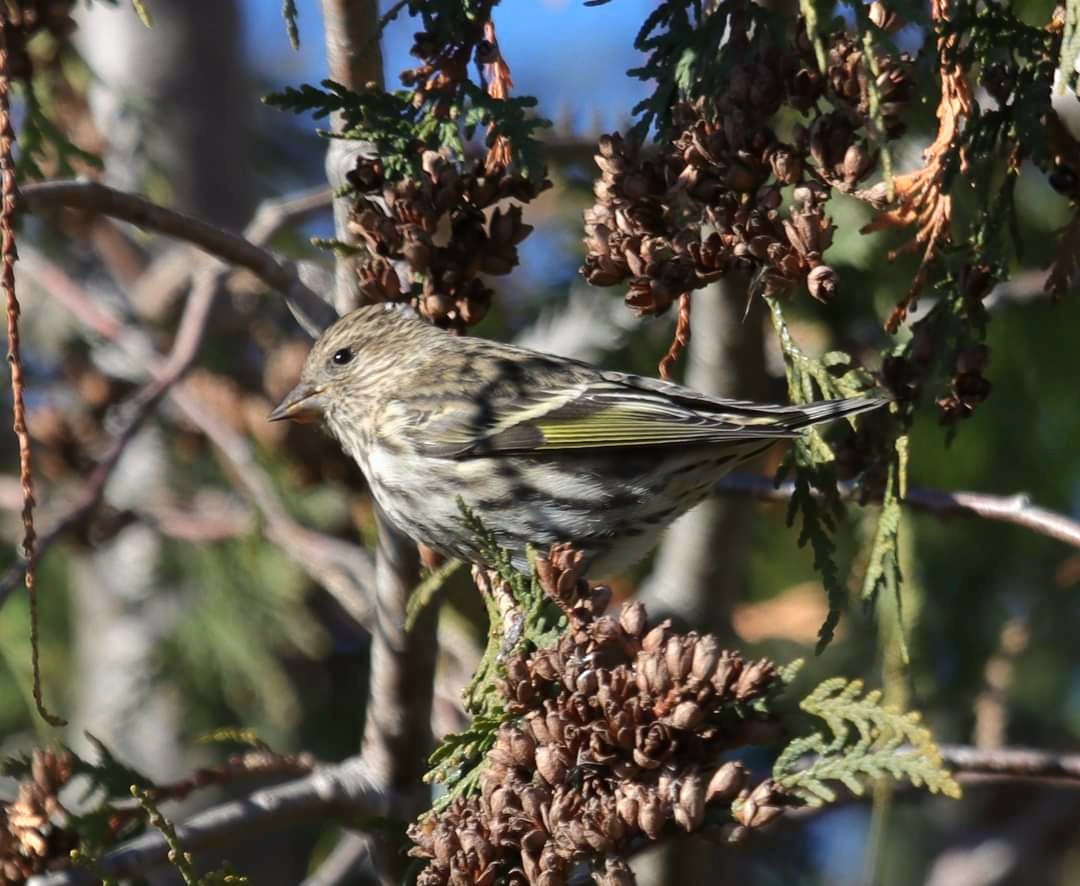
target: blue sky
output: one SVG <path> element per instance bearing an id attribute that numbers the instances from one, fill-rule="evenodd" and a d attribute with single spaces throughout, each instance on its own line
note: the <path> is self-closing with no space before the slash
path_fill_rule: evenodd
<path id="1" fill-rule="evenodd" d="M 625 71 L 640 61 L 632 46 L 635 31 L 655 4 L 649 0 L 617 0 L 599 8 L 584 7 L 582 0 L 514 0 L 495 8 L 495 21 L 502 50 L 511 67 L 517 93 L 537 95 L 543 115 L 556 119 L 569 112 L 576 128 L 590 128 L 595 117 L 608 129 L 625 120 L 629 110 L 644 94 L 644 85 L 625 76 Z M 245 26 L 251 59 L 262 74 L 277 85 L 319 81 L 327 75 L 319 0 L 298 0 L 302 47 L 298 54 L 289 47 L 278 0 L 244 0 Z M 407 53 L 418 24 L 403 15 L 389 26 L 384 41 L 384 55 L 389 84 L 396 83 L 396 72 L 416 63 Z"/>

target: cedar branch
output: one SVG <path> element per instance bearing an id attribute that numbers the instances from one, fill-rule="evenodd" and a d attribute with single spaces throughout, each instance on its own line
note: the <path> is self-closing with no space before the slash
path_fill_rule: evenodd
<path id="1" fill-rule="evenodd" d="M 927 488 L 909 487 L 902 502 L 905 507 L 941 516 L 960 516 L 975 517 L 1022 526 L 1080 549 L 1080 522 L 1033 504 L 1029 496 L 1023 493 L 1006 496 L 964 491 L 950 492 Z M 744 494 L 764 501 L 787 502 L 795 490 L 791 481 L 776 487 L 771 479 L 748 474 L 734 473 L 720 480 L 714 487 L 716 494 Z M 856 498 L 856 491 L 851 484 L 841 484 L 839 488 L 842 498 Z"/>

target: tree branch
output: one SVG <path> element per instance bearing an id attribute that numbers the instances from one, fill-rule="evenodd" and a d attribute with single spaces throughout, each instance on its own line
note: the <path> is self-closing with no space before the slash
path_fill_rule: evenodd
<path id="1" fill-rule="evenodd" d="M 330 188 L 324 185 L 265 200 L 258 206 L 252 220 L 245 229 L 244 236 L 252 243 L 262 247 L 266 245 L 284 228 L 301 223 L 318 214 L 331 209 L 333 201 L 333 194 Z"/>
<path id="2" fill-rule="evenodd" d="M 426 606 L 409 632 L 405 630 L 406 608 L 410 592 L 419 581 L 420 565 L 417 545 L 394 527 L 378 512 L 379 546 L 376 561 L 376 626 L 372 636 L 369 690 L 361 755 L 368 762 L 376 780 L 385 790 L 401 797 L 409 820 L 430 806 L 430 790 L 422 781 L 433 742 L 430 724 L 437 645 L 436 635 L 438 606 Z M 407 862 L 400 850 L 403 833 L 382 835 L 372 841 L 378 877 L 384 885 L 401 883 Z"/>
<path id="3" fill-rule="evenodd" d="M 435 664 L 437 607 L 427 607 L 410 631 L 405 630 L 407 600 L 420 575 L 417 546 L 379 514 L 375 585 L 376 623 L 372 638 L 369 690 L 362 753 L 379 784 L 404 799 L 409 819 L 430 806 L 430 790 L 421 782 L 432 743 L 430 721 Z M 331 77 L 351 90 L 362 92 L 370 82 L 381 87 L 383 78 L 377 3 L 373 0 L 322 0 L 328 61 Z M 401 849 L 404 833 L 381 834 L 370 841 L 377 875 L 384 886 L 400 883 L 407 864 Z M 348 184 L 347 173 L 355 167 L 358 153 L 374 153 L 374 145 L 343 139 L 330 139 L 326 161 L 327 179 L 335 191 Z M 341 315 L 357 306 L 360 296 L 355 257 L 336 257 L 334 304 Z M 347 224 L 352 211 L 352 199 L 342 196 L 334 201 L 335 235 L 346 244 L 354 239 Z M 343 862 L 359 863 L 359 855 L 344 852 Z M 340 129 L 340 116 L 333 117 L 334 130 Z"/>
<path id="4" fill-rule="evenodd" d="M 370 877 L 362 878 L 359 870 L 370 862 L 371 850 L 370 840 L 360 834 L 348 831 L 343 833 L 338 842 L 314 872 L 305 879 L 300 886 L 366 886 L 368 881 L 374 882 Z"/>
<path id="5" fill-rule="evenodd" d="M 191 270 L 190 247 L 185 244 L 165 251 L 153 260 L 131 287 L 130 300 L 139 316 L 147 318 L 160 317 L 179 296 L 190 280 Z M 314 216 L 331 208 L 333 195 L 328 187 L 315 187 L 265 200 L 258 206 L 243 235 L 254 245 L 265 248 L 282 229 L 301 223 Z"/>
<path id="6" fill-rule="evenodd" d="M 317 583 L 325 589 L 359 625 L 371 628 L 371 591 L 376 581 L 370 554 L 358 545 L 311 530 L 292 519 L 277 495 L 271 478 L 259 465 L 248 442 L 184 386 L 170 392 L 170 398 L 184 414 L 210 441 L 224 458 L 236 484 L 266 520 L 265 534 L 273 541 Z"/>
<path id="7" fill-rule="evenodd" d="M 351 819 L 397 815 L 397 799 L 377 788 L 368 765 L 357 755 L 335 765 L 318 768 L 310 775 L 256 791 L 242 798 L 226 802 L 197 814 L 176 827 L 177 837 L 186 851 L 194 852 L 230 842 L 242 836 L 317 818 Z M 118 879 L 136 876 L 168 863 L 169 848 L 161 832 L 149 831 L 104 854 L 97 862 L 96 871 Z M 70 869 L 30 878 L 28 886 L 71 886 L 99 883 L 98 873 L 80 869 Z"/>
<path id="8" fill-rule="evenodd" d="M 350 617 L 361 626 L 369 626 L 371 611 L 368 590 L 374 586 L 374 569 L 371 556 L 360 546 L 303 527 L 291 518 L 276 493 L 271 479 L 258 463 L 248 442 L 183 384 L 164 385 L 169 399 L 212 443 L 224 459 L 238 488 L 267 521 L 263 531 L 318 584 L 327 590 Z M 123 323 L 99 307 L 89 295 L 60 269 L 39 254 L 37 262 L 48 270 L 50 284 L 46 291 L 62 300 L 74 316 L 100 336 L 127 349 L 148 366 L 155 379 L 146 388 L 151 389 L 160 382 L 166 361 L 158 355 L 149 336 L 139 327 Z M 39 548 L 38 557 L 79 519 L 64 522 L 62 531 L 46 533 Z M 0 581 L 0 606 L 6 598 L 13 572 L 9 571 Z M 80 498 L 75 507 L 87 506 L 79 518 L 87 516 L 96 505 L 100 496 L 88 505 L 89 498 Z M 103 463 L 127 444 L 115 441 Z M 24 568 L 17 564 L 11 569 Z"/>
<path id="9" fill-rule="evenodd" d="M 1048 782 L 1080 789 L 1080 753 L 1058 753 L 1037 749 L 988 749 L 959 745 L 945 745 L 938 748 L 947 767 L 968 781 L 1027 781 Z"/>
<path id="10" fill-rule="evenodd" d="M 201 812 L 176 828 L 183 849 L 193 852 L 228 842 L 244 834 L 257 833 L 310 818 L 337 818 L 345 821 L 378 816 L 398 818 L 409 814 L 409 801 L 394 792 L 381 790 L 376 786 L 381 780 L 367 760 L 355 755 L 336 765 L 321 767 L 308 776 L 260 790 Z M 965 783 L 993 781 L 1062 783 L 1080 789 L 1080 754 L 1060 754 L 1036 749 L 1006 749 L 986 751 L 968 746 L 950 745 L 939 747 L 945 764 Z M 133 877 L 166 863 L 168 848 L 160 833 L 150 832 L 124 843 L 104 855 L 99 862 L 102 871 L 116 877 Z M 32 878 L 26 886 L 67 886 L 97 882 L 88 871 L 73 869 Z M 821 807 L 805 807 L 785 812 L 784 819 L 796 821 L 832 808 L 828 805 Z M 362 859 L 363 853 L 349 853 L 353 859 Z"/>
<path id="11" fill-rule="evenodd" d="M 333 308 L 303 283 L 291 262 L 281 261 L 243 237 L 178 212 L 160 206 L 140 196 L 121 192 L 98 183 L 77 181 L 50 181 L 24 186 L 19 192 L 20 205 L 36 213 L 55 208 L 69 208 L 119 219 L 143 228 L 184 240 L 230 264 L 247 268 L 269 286 L 281 292 L 301 327 L 314 337 L 338 318 Z"/>
<path id="12" fill-rule="evenodd" d="M 1058 540 L 1080 549 L 1080 523 L 1065 516 L 1034 505 L 1026 494 L 1020 493 L 1010 496 L 1003 496 L 965 491 L 951 492 L 917 487 L 908 489 L 903 505 L 913 509 L 941 516 L 958 516 L 975 517 L 1018 525 Z M 789 482 L 776 487 L 770 478 L 736 472 L 720 480 L 714 487 L 715 493 L 746 495 L 765 501 L 788 502 L 795 486 Z M 857 492 L 851 484 L 840 484 L 841 497 L 854 498 Z"/>
<path id="13" fill-rule="evenodd" d="M 331 79 L 354 91 L 363 91 L 368 83 L 383 83 L 383 65 L 380 36 L 378 29 L 378 3 L 374 0 L 322 0 L 328 66 Z"/>
<path id="14" fill-rule="evenodd" d="M 214 297 L 217 293 L 222 273 L 221 269 L 206 268 L 198 278 L 186 304 L 170 354 L 165 360 L 155 359 L 151 364 L 152 379 L 132 399 L 133 411 L 122 430 L 113 439 L 107 452 L 90 474 L 76 502 L 39 540 L 34 559 L 39 560 L 53 544 L 97 509 L 104 495 L 107 483 L 128 446 L 148 419 L 155 411 L 160 400 L 189 368 L 202 341 Z M 0 607 L 22 580 L 29 564 L 23 559 L 13 564 L 0 579 Z"/>
<path id="15" fill-rule="evenodd" d="M 384 84 L 381 36 L 377 0 L 322 0 L 327 61 L 331 79 L 355 92 L 364 92 L 372 82 L 380 89 Z M 357 155 L 374 155 L 376 147 L 371 143 L 335 138 L 328 141 L 325 169 L 330 187 L 336 191 L 349 187 L 347 175 L 356 165 Z M 358 257 L 339 255 L 335 262 L 335 281 L 334 304 L 339 314 L 344 315 L 359 305 L 361 296 L 357 274 Z M 335 237 L 344 243 L 357 244 L 347 225 L 352 209 L 352 197 L 340 196 L 334 200 Z M 334 132 L 341 130 L 341 114 L 335 114 L 331 117 Z"/>

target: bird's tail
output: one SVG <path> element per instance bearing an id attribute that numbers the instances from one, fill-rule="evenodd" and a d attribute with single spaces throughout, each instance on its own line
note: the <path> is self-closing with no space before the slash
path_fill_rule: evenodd
<path id="1" fill-rule="evenodd" d="M 792 431 L 799 431 L 815 425 L 880 408 L 891 401 L 886 398 L 867 398 L 857 397 L 852 398 L 824 401 L 792 406 L 783 424 Z"/>

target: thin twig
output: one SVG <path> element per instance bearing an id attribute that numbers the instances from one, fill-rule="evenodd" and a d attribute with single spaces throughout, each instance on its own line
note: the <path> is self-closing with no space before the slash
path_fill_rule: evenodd
<path id="1" fill-rule="evenodd" d="M 941 516 L 956 516 L 975 517 L 1018 525 L 1056 539 L 1076 548 L 1080 548 L 1080 522 L 1033 504 L 1029 496 L 1023 493 L 1007 496 L 962 491 L 952 492 L 910 486 L 902 503 L 907 507 Z M 794 485 L 789 482 L 777 486 L 767 477 L 736 473 L 723 478 L 714 487 L 715 493 L 747 495 L 764 501 L 787 502 L 793 493 Z M 841 497 L 854 498 L 857 492 L 851 484 L 840 484 Z"/>
<path id="2" fill-rule="evenodd" d="M 274 484 L 255 458 L 250 444 L 200 398 L 181 384 L 168 389 L 169 400 L 206 436 L 223 457 L 239 489 L 265 519 L 264 532 L 319 585 L 326 589 L 342 608 L 360 627 L 368 625 L 371 613 L 368 593 L 374 582 L 374 568 L 370 554 L 358 545 L 305 528 L 290 517 L 274 490 Z M 102 309 L 78 283 L 44 256 L 35 252 L 31 272 L 42 282 L 45 292 L 59 299 L 77 320 L 105 339 L 119 345 L 134 354 L 151 369 L 161 371 L 164 361 L 157 355 L 149 335 L 133 324 L 126 324 Z M 265 203 L 250 227 L 258 237 L 273 235 L 273 222 L 284 224 L 311 210 L 322 198 L 317 191 L 286 198 L 279 207 Z M 0 578 L 0 606 L 6 599 L 10 574 Z M 46 538 L 50 547 L 62 533 Z"/>
<path id="3" fill-rule="evenodd" d="M 165 361 L 152 361 L 151 370 L 154 377 L 133 398 L 133 410 L 123 429 L 113 439 L 106 453 L 90 474 L 75 503 L 41 538 L 36 552 L 26 551 L 25 559 L 12 565 L 0 580 L 0 606 L 22 577 L 31 575 L 34 563 L 58 541 L 95 511 L 103 498 L 108 481 L 128 446 L 155 410 L 161 399 L 189 368 L 202 341 L 214 296 L 217 291 L 222 271 L 206 269 L 199 278 L 187 301 L 171 353 Z"/>
<path id="4" fill-rule="evenodd" d="M 360 834 L 350 831 L 346 831 L 317 869 L 302 882 L 301 886 L 344 886 L 348 884 L 355 886 L 367 882 L 371 877 L 362 878 L 361 869 L 370 866 L 371 847 L 370 841 Z"/>
<path id="5" fill-rule="evenodd" d="M 689 344 L 691 333 L 691 293 L 687 292 L 682 294 L 679 298 L 679 303 L 676 327 L 671 345 L 659 364 L 658 369 L 661 379 L 671 380 L 671 370 L 681 354 Z"/>
<path id="6" fill-rule="evenodd" d="M 38 714 L 53 727 L 66 726 L 66 720 L 48 712 L 43 700 L 39 642 L 39 615 L 34 570 L 35 552 L 37 537 L 33 514 L 35 503 L 30 438 L 25 419 L 23 368 L 20 352 L 19 324 L 20 306 L 16 295 L 14 265 L 18 258 L 15 237 L 15 202 L 16 184 L 13 152 L 15 136 L 10 117 L 10 79 L 8 73 L 9 58 L 4 31 L 0 28 L 0 178 L 0 228 L 2 232 L 2 276 L 0 282 L 6 297 L 8 352 L 13 402 L 13 429 L 18 442 L 21 487 L 23 496 L 22 518 L 23 528 L 22 550 L 27 566 L 21 576 L 26 587 L 29 601 L 33 696 Z"/>
<path id="7" fill-rule="evenodd" d="M 212 506 L 187 509 L 167 504 L 134 505 L 120 510 L 116 515 L 118 522 L 127 516 L 155 528 L 162 536 L 187 543 L 205 543 L 232 539 L 251 534 L 255 527 L 253 511 L 241 501 L 219 502 Z M 21 487 L 17 477 L 0 476 L 0 510 L 16 511 L 21 508 Z"/>
<path id="8" fill-rule="evenodd" d="M 52 298 L 61 304 L 80 323 L 106 339 L 114 339 L 121 329 L 122 321 L 93 300 L 86 297 L 83 288 L 60 266 L 30 244 L 23 242 L 20 246 L 20 276 L 27 274 Z"/>
<path id="9" fill-rule="evenodd" d="M 368 625 L 371 611 L 367 593 L 375 581 L 371 555 L 360 546 L 303 527 L 291 518 L 278 497 L 272 481 L 256 460 L 250 444 L 196 394 L 180 383 L 168 389 L 167 396 L 210 441 L 223 457 L 238 488 L 263 516 L 265 534 L 273 541 L 318 584 L 327 590 L 349 616 L 360 626 Z M 115 343 L 135 354 L 152 371 L 162 371 L 165 362 L 156 352 L 148 335 L 135 325 L 125 325 L 103 311 L 83 288 L 57 268 L 50 267 L 49 274 L 65 281 L 59 289 L 45 288 L 50 295 L 62 291 L 65 305 L 72 308 L 72 315 L 107 340 Z M 10 592 L 9 585 L 13 572 L 0 579 L 0 606 Z M 49 547 L 63 534 L 59 532 L 54 536 L 50 532 L 43 540 Z M 38 256 L 43 266 L 50 266 L 48 259 Z"/>
<path id="10" fill-rule="evenodd" d="M 307 754 L 280 754 L 264 749 L 254 749 L 231 755 L 225 762 L 212 766 L 200 767 L 183 779 L 166 784 L 159 784 L 149 789 L 149 796 L 154 802 L 181 801 L 197 790 L 207 786 L 231 784 L 239 779 L 254 776 L 289 776 L 308 775 L 315 767 L 315 759 Z"/>
<path id="11" fill-rule="evenodd" d="M 187 287 L 192 274 L 191 247 L 181 243 L 154 258 L 131 288 L 130 301 L 142 317 L 160 317 Z M 265 248 L 281 230 L 300 223 L 331 208 L 333 196 L 329 188 L 320 187 L 306 189 L 262 201 L 244 231 L 244 237 L 254 245 Z"/>
<path id="12" fill-rule="evenodd" d="M 187 388 L 182 386 L 170 392 L 170 398 L 188 420 L 206 436 L 222 456 L 236 485 L 258 510 L 266 522 L 264 533 L 274 542 L 318 584 L 328 591 L 349 616 L 360 626 L 369 627 L 371 618 L 371 591 L 375 582 L 371 555 L 358 545 L 308 529 L 291 518 L 277 495 L 271 478 L 258 463 L 248 440 L 228 426 L 227 421 Z"/>
<path id="13" fill-rule="evenodd" d="M 278 260 L 274 255 L 241 236 L 156 204 L 140 196 L 121 192 L 95 182 L 71 181 L 50 181 L 24 186 L 19 193 L 19 205 L 35 212 L 58 208 L 70 208 L 123 220 L 138 226 L 187 241 L 230 264 L 247 268 L 265 283 L 283 294 L 298 321 L 308 333 L 315 336 L 338 318 L 331 306 L 303 283 L 293 263 Z"/>
<path id="14" fill-rule="evenodd" d="M 332 208 L 333 194 L 329 187 L 320 186 L 265 200 L 258 206 L 252 220 L 244 230 L 244 236 L 252 243 L 261 247 L 267 244 L 284 228 L 301 223 L 313 216 Z"/>
<path id="15" fill-rule="evenodd" d="M 232 842 L 242 836 L 313 819 L 333 818 L 347 821 L 359 818 L 393 815 L 396 811 L 396 799 L 376 788 L 368 765 L 358 757 L 352 757 L 336 765 L 318 768 L 308 776 L 256 791 L 242 798 L 224 803 L 199 813 L 176 827 L 176 836 L 185 850 L 193 852 Z M 168 862 L 168 846 L 161 832 L 149 831 L 103 855 L 98 861 L 94 872 L 81 869 L 71 869 L 33 877 L 26 886 L 69 886 L 98 883 L 100 873 L 120 880 L 141 875 Z"/>

